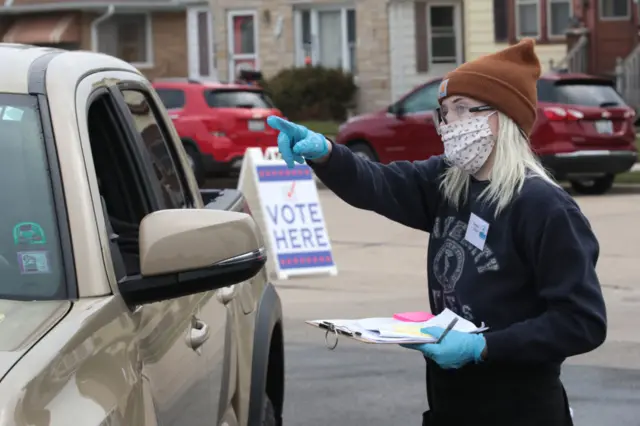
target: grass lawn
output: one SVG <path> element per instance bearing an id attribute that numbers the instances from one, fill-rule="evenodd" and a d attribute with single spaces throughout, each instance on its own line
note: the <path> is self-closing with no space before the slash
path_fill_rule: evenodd
<path id="1" fill-rule="evenodd" d="M 640 184 L 640 172 L 628 172 L 616 176 L 615 183 L 629 183 Z M 640 153 L 640 135 L 636 139 L 636 147 Z"/>
<path id="2" fill-rule="evenodd" d="M 628 173 L 623 173 L 616 176 L 615 184 L 616 183 L 625 183 L 640 184 L 640 172 L 626 172 Z"/>
<path id="3" fill-rule="evenodd" d="M 315 132 L 320 133 L 327 136 L 333 136 L 337 135 L 339 127 L 341 123 L 330 121 L 301 121 L 295 123 L 302 125 Z"/>

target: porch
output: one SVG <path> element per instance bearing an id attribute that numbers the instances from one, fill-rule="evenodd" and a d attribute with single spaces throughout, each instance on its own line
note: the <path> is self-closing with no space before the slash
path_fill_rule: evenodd
<path id="1" fill-rule="evenodd" d="M 639 6 L 634 0 L 598 0 L 592 1 L 574 0 L 574 26 L 567 31 L 567 55 L 558 63 L 549 63 L 552 70 L 574 73 L 582 73 L 599 76 L 612 80 L 628 104 L 640 111 L 640 67 Z"/>

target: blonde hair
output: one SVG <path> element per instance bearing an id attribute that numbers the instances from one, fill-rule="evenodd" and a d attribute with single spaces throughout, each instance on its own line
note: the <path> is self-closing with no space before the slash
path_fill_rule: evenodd
<path id="1" fill-rule="evenodd" d="M 489 176 L 489 185 L 481 192 L 479 199 L 489 204 L 494 204 L 496 217 L 504 210 L 521 190 L 527 177 L 534 176 L 542 179 L 555 186 L 559 186 L 544 169 L 530 148 L 529 141 L 514 121 L 502 113 L 498 111 L 499 129 L 494 150 L 493 166 Z M 458 208 L 466 202 L 469 190 L 470 175 L 466 172 L 457 167 L 452 166 L 446 170 L 440 185 L 440 189 L 446 201 Z"/>

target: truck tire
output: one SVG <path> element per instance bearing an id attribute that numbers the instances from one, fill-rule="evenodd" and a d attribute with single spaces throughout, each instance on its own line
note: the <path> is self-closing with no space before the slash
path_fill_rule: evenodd
<path id="1" fill-rule="evenodd" d="M 275 410 L 271 401 L 266 393 L 264 397 L 263 415 L 262 426 L 276 426 L 277 424 L 276 419 Z"/>
<path id="2" fill-rule="evenodd" d="M 612 187 L 615 179 L 615 175 L 606 175 L 606 176 L 586 181 L 582 181 L 574 180 L 570 181 L 572 187 L 575 192 L 579 194 L 586 195 L 600 195 L 605 193 L 609 191 Z"/>
<path id="3" fill-rule="evenodd" d="M 198 150 L 188 143 L 184 143 L 184 147 L 187 155 L 187 158 L 194 174 L 197 182 L 199 186 L 203 186 L 205 179 L 205 173 L 203 163 Z"/>

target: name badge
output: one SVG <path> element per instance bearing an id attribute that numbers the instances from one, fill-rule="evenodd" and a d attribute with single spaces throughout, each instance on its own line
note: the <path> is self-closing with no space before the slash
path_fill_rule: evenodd
<path id="1" fill-rule="evenodd" d="M 471 213 L 466 232 L 465 239 L 478 249 L 483 251 L 487 237 L 489 228 L 489 224 L 484 220 L 475 214 Z"/>

